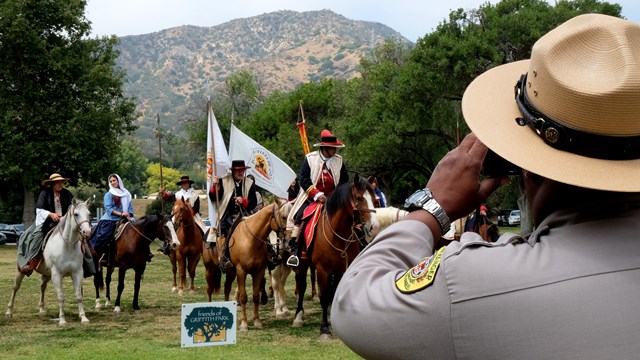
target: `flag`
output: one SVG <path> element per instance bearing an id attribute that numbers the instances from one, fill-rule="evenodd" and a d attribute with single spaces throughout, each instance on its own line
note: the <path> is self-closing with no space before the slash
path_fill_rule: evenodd
<path id="1" fill-rule="evenodd" d="M 210 103 L 209 101 L 208 106 L 207 146 L 207 156 L 206 169 L 207 187 L 206 191 L 207 195 L 212 183 L 213 176 L 220 178 L 226 176 L 231 166 L 231 161 L 226 149 L 224 141 Z M 218 220 L 218 216 L 216 208 L 210 198 L 207 196 L 208 201 L 209 219 L 213 228 L 217 228 Z"/>
<path id="2" fill-rule="evenodd" d="M 288 198 L 288 189 L 296 176 L 295 172 L 284 162 L 261 145 L 239 130 L 232 123 L 231 127 L 230 146 L 230 153 L 232 158 L 238 160 L 244 160 L 249 169 L 247 169 L 247 173 L 252 174 L 256 181 L 256 185 L 270 192 L 279 197 L 284 198 Z"/>
<path id="3" fill-rule="evenodd" d="M 306 132 L 305 121 L 303 121 L 297 123 L 302 144 L 303 149 L 306 155 L 307 154 L 311 151 L 310 150 L 308 140 Z"/>

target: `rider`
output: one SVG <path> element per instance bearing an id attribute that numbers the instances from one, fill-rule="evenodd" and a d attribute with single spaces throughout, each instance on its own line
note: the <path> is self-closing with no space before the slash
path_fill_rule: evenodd
<path id="1" fill-rule="evenodd" d="M 163 189 L 159 193 L 163 201 L 174 201 L 178 198 L 188 200 L 192 207 L 192 211 L 196 222 L 200 228 L 204 236 L 205 231 L 203 222 L 200 215 L 200 203 L 199 194 L 192 188 L 193 180 L 190 180 L 189 176 L 183 175 L 180 180 L 175 184 L 181 187 L 181 189 L 172 194 Z M 163 243 L 161 248 L 157 250 L 161 252 L 168 256 L 171 248 L 165 243 Z"/>
<path id="2" fill-rule="evenodd" d="M 20 237 L 18 243 L 18 267 L 21 272 L 28 276 L 36 269 L 40 259 L 39 255 L 44 237 L 59 221 L 61 217 L 65 215 L 73 200 L 73 196 L 71 192 L 64 188 L 64 184 L 70 179 L 62 177 L 59 173 L 52 173 L 49 178 L 42 181 L 41 184 L 47 187 L 40 192 L 36 205 L 36 217 L 35 221 Z"/>
<path id="3" fill-rule="evenodd" d="M 89 241 L 91 245 L 97 252 L 106 253 L 114 239 L 113 239 L 117 224 L 119 220 L 134 221 L 134 215 L 130 192 L 126 189 L 119 175 L 114 173 L 108 176 L 109 190 L 104 195 L 103 199 L 105 211 L 98 224 L 92 232 Z M 149 253 L 147 261 L 151 261 L 153 254 Z"/>
<path id="4" fill-rule="evenodd" d="M 314 147 L 319 147 L 319 150 L 311 152 L 306 155 L 301 165 L 299 178 L 301 189 L 290 214 L 289 222 L 293 221 L 294 226 L 291 235 L 289 246 L 291 250 L 291 255 L 287 261 L 287 266 L 296 267 L 299 265 L 299 256 L 301 255 L 302 245 L 298 243 L 303 238 L 300 234 L 303 214 L 305 209 L 311 204 L 315 202 L 322 203 L 326 202 L 326 197 L 332 193 L 338 185 L 348 182 L 348 173 L 341 156 L 336 154 L 337 149 L 344 147 L 344 144 L 337 139 L 329 130 L 326 129 L 321 132 L 321 142 L 314 145 Z M 294 214 L 291 220 L 291 214 Z"/>
<path id="5" fill-rule="evenodd" d="M 209 191 L 209 196 L 213 203 L 218 205 L 218 214 L 222 214 L 219 226 L 220 236 L 229 239 L 229 231 L 238 216 L 248 214 L 256 207 L 257 201 L 255 183 L 249 178 L 245 177 L 245 170 L 250 167 L 245 166 L 244 160 L 232 160 L 231 173 L 220 179 L 214 176 L 212 180 L 212 185 Z M 222 255 L 220 261 L 220 266 L 222 270 L 226 272 L 234 266 L 230 261 L 228 241 L 225 241 L 225 250 Z M 212 247 L 214 243 L 207 243 L 208 247 Z"/>

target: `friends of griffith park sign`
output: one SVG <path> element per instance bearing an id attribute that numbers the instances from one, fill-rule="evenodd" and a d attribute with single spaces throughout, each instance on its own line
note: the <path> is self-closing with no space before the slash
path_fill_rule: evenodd
<path id="1" fill-rule="evenodd" d="M 228 301 L 226 302 L 215 302 L 184 304 L 182 305 L 181 328 L 181 341 L 182 347 L 193 347 L 219 345 L 236 344 L 236 317 L 237 305 L 235 301 Z"/>

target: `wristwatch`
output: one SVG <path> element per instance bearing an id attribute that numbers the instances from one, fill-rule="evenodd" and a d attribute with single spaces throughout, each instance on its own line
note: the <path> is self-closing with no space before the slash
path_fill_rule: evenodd
<path id="1" fill-rule="evenodd" d="M 404 208 L 411 212 L 420 209 L 424 209 L 436 218 L 442 229 L 443 234 L 448 232 L 450 228 L 450 219 L 437 201 L 433 197 L 431 192 L 428 188 L 424 188 L 415 192 L 405 200 Z"/>

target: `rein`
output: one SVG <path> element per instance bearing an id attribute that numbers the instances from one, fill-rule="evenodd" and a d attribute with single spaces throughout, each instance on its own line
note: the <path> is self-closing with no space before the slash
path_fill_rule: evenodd
<path id="1" fill-rule="evenodd" d="M 143 233 L 139 230 L 137 228 L 133 223 L 129 222 L 125 224 L 125 227 L 130 226 L 141 236 L 145 239 L 149 241 L 151 243 L 155 241 L 155 237 L 154 239 L 152 239 L 148 237 Z"/>

